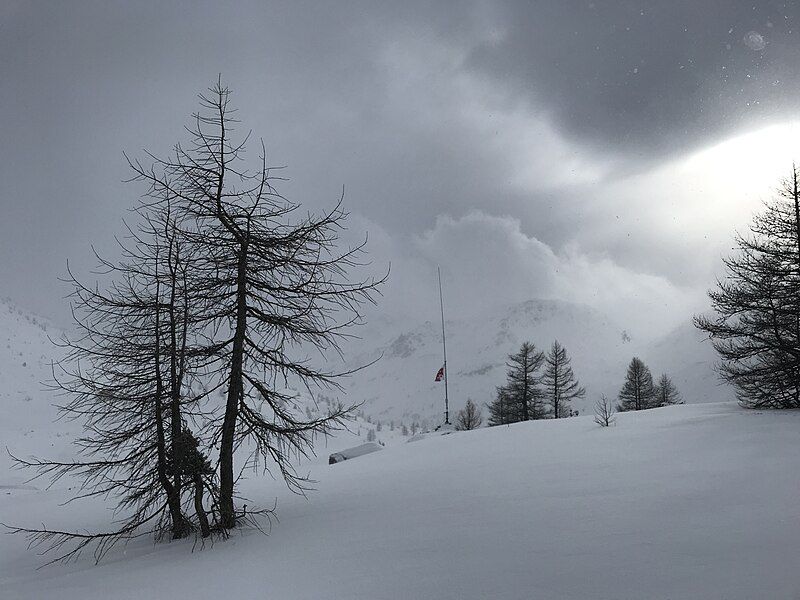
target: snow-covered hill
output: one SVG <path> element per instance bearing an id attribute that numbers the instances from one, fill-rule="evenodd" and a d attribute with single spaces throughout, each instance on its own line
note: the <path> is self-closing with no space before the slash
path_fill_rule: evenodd
<path id="1" fill-rule="evenodd" d="M 550 300 L 533 300 L 470 319 L 448 320 L 449 389 L 453 414 L 470 398 L 479 404 L 492 400 L 496 386 L 505 382 L 506 356 L 518 349 L 522 341 L 531 341 L 545 351 L 556 338 L 568 349 L 576 375 L 587 389 L 587 397 L 573 407 L 585 414 L 601 393 L 615 398 L 631 357 L 638 354 L 650 365 L 656 378 L 662 371 L 670 374 L 688 403 L 733 400 L 731 388 L 720 386 L 711 366 L 717 358 L 711 346 L 689 322 L 652 344 L 597 311 L 582 305 Z M 417 424 L 427 430 L 442 421 L 444 385 L 432 380 L 442 361 L 440 324 L 436 322 L 406 323 L 380 315 L 359 332 L 363 338 L 345 348 L 349 365 L 365 364 L 381 356 L 377 363 L 345 380 L 346 402 L 364 402 L 361 424 L 362 438 L 371 427 L 365 420 L 381 421 L 385 427 Z M 47 337 L 57 338 L 61 333 L 45 320 L 29 314 L 8 302 L 0 302 L 0 398 L 11 414 L 0 426 L 6 440 L 35 423 L 48 423 L 57 417 L 51 403 L 58 399 L 41 384 L 50 378 L 50 361 L 56 350 Z M 76 431 L 76 424 L 59 422 L 55 436 Z"/>
<path id="2" fill-rule="evenodd" d="M 595 310 L 583 305 L 551 300 L 533 300 L 504 308 L 496 313 L 469 319 L 447 321 L 450 410 L 460 409 L 469 397 L 481 405 L 492 399 L 496 387 L 505 381 L 506 356 L 517 350 L 523 341 L 530 341 L 545 351 L 556 338 L 568 349 L 576 375 L 587 390 L 587 397 L 573 407 L 584 413 L 602 392 L 614 399 L 623 382 L 627 365 L 634 355 L 640 355 L 651 368 L 655 377 L 664 372 L 671 374 L 688 403 L 729 400 L 733 397 L 728 387 L 719 387 L 712 366 L 715 358 L 713 349 L 688 322 L 664 338 L 652 343 Z M 433 424 L 442 420 L 444 384 L 434 382 L 434 376 L 442 363 L 440 322 L 426 322 L 411 326 L 384 318 L 365 328 L 362 341 L 348 349 L 352 364 L 365 364 L 382 355 L 376 364 L 353 376 L 347 383 L 349 399 L 364 402 L 364 411 L 379 419 L 427 422 Z"/>
<path id="3" fill-rule="evenodd" d="M 43 560 L 18 536 L 0 535 L 0 597 L 74 599 L 151 597 L 234 598 L 413 598 L 788 598 L 800 595 L 796 553 L 800 521 L 794 518 L 798 478 L 785 475 L 800 471 L 797 437 L 800 411 L 750 412 L 732 402 L 680 406 L 619 415 L 616 427 L 601 429 L 587 416 L 450 434 L 404 437 L 399 422 L 391 429 L 390 415 L 435 414 L 442 390 L 431 380 L 440 360 L 437 324 L 423 324 L 400 335 L 386 318 L 378 327 L 389 342 L 361 351 L 362 359 L 382 350 L 386 358 L 351 382 L 352 393 L 370 401 L 349 430 L 320 441 L 317 456 L 300 467 L 318 483 L 307 499 L 289 494 L 281 482 L 251 474 L 240 490 L 255 504 L 268 507 L 278 497 L 278 519 L 268 537 L 250 530 L 197 552 L 190 542 L 155 544 L 146 537 L 114 550 L 99 567 L 87 556 L 72 565 L 36 570 Z M 669 371 L 689 402 L 711 401 L 719 390 L 709 369 L 714 353 L 688 325 L 653 344 L 642 344 L 591 309 L 562 303 L 533 301 L 509 308 L 499 317 L 449 322 L 453 397 L 488 395 L 502 378 L 504 356 L 528 338 L 545 347 L 556 337 L 571 351 L 576 372 L 591 392 L 614 393 L 630 356 L 640 354 L 657 373 Z M 20 454 L 66 456 L 79 424 L 55 420 L 54 396 L 40 383 L 48 379 L 54 327 L 7 303 L 0 303 L 0 402 L 5 410 L 0 426 L 3 445 Z M 100 500 L 62 505 L 74 492 L 75 481 L 63 480 L 47 490 L 42 483 L 25 484 L 26 473 L 12 470 L 5 454 L 0 461 L 0 522 L 97 531 L 108 527 L 112 514 Z M 328 454 L 360 444 L 373 436 L 386 446 L 383 450 L 329 467 Z"/>
<path id="4" fill-rule="evenodd" d="M 648 345 L 642 352 L 642 357 L 653 369 L 654 379 L 661 373 L 668 373 L 687 403 L 731 401 L 735 399 L 733 388 L 722 383 L 714 369 L 718 356 L 706 336 L 688 320 L 662 338 Z"/>
<path id="5" fill-rule="evenodd" d="M 52 452 L 57 456 L 61 456 L 73 434 L 78 430 L 77 424 L 63 421 L 56 421 L 58 414 L 53 404 L 57 399 L 45 385 L 52 377 L 51 362 L 55 357 L 55 348 L 48 336 L 58 340 L 61 332 L 47 320 L 29 313 L 7 300 L 0 300 L 0 406 L 3 415 L 0 419 L 0 445 L 22 454 Z M 15 472 L 1 484 L 10 485 L 20 483 L 26 476 Z M 6 469 L 9 463 L 8 455 L 3 451 L 0 455 L 0 468 Z M 42 430 L 47 434 L 42 437 Z"/>
<path id="6" fill-rule="evenodd" d="M 142 538 L 114 551 L 97 567 L 88 556 L 74 564 L 34 570 L 42 562 L 17 536 L 0 536 L 0 595 L 18 600 L 50 598 L 69 600 L 156 598 L 330 598 L 353 599 L 437 598 L 442 599 L 709 599 L 796 598 L 800 594 L 799 521 L 796 509 L 800 456 L 798 411 L 751 412 L 732 403 L 678 406 L 620 415 L 616 427 L 601 429 L 588 416 L 558 421 L 538 421 L 427 438 L 328 467 L 323 455 L 307 466 L 319 489 L 306 499 L 280 492 L 277 522 L 267 536 L 250 530 L 194 553 L 192 541 L 157 544 Z M 0 520 L 99 529 L 107 524 L 109 512 L 81 505 L 58 508 L 67 491 L 58 488 L 48 491 L 29 489 L 4 490 L 0 495 Z M 266 477 L 247 480 L 245 494 L 262 505 L 270 503 L 281 486 Z"/>

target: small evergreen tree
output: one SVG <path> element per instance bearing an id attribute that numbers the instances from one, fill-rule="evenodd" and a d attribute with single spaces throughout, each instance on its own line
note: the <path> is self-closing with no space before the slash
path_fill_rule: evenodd
<path id="1" fill-rule="evenodd" d="M 655 406 L 656 391 L 653 382 L 652 375 L 648 367 L 639 358 L 634 357 L 629 365 L 626 376 L 626 381 L 618 396 L 619 403 L 616 409 L 621 412 L 633 410 L 641 410 L 651 408 Z"/>
<path id="2" fill-rule="evenodd" d="M 566 349 L 556 340 L 553 343 L 549 352 L 545 358 L 545 368 L 542 378 L 545 401 L 548 405 L 553 418 L 568 417 L 571 413 L 569 403 L 573 400 L 585 397 L 585 388 L 581 387 L 574 375 Z"/>
<path id="3" fill-rule="evenodd" d="M 194 512 L 198 521 L 202 537 L 207 539 L 211 534 L 211 529 L 204 505 L 204 498 L 205 480 L 214 474 L 214 468 L 199 448 L 199 442 L 190 429 L 184 427 L 176 439 L 173 451 L 169 457 L 171 472 L 178 474 L 193 486 L 193 493 Z M 212 491 L 216 491 L 216 487 L 212 487 Z"/>
<path id="4" fill-rule="evenodd" d="M 456 417 L 455 429 L 460 430 L 470 430 L 475 429 L 481 426 L 483 419 L 480 408 L 476 406 L 474 402 L 470 399 L 468 399 L 464 408 L 459 411 Z"/>
<path id="5" fill-rule="evenodd" d="M 501 386 L 496 389 L 496 395 L 495 400 L 486 405 L 489 412 L 488 426 L 496 426 L 505 424 L 509 424 L 517 419 L 511 419 L 509 409 L 511 405 L 506 388 Z"/>
<path id="6" fill-rule="evenodd" d="M 671 380 L 666 374 L 662 374 L 656 387 L 656 391 L 655 406 L 665 406 L 684 403 L 679 392 Z"/>

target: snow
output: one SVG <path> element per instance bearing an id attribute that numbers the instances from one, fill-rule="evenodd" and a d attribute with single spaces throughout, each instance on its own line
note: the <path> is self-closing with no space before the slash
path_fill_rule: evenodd
<path id="1" fill-rule="evenodd" d="M 468 397 L 480 406 L 494 398 L 496 387 L 505 382 L 507 355 L 518 350 L 523 341 L 533 341 L 540 350 L 548 350 L 553 340 L 558 339 L 569 353 L 576 376 L 587 389 L 587 397 L 572 404 L 583 415 L 590 411 L 600 394 L 616 398 L 631 358 L 637 356 L 643 359 L 657 378 L 663 373 L 669 374 L 687 403 L 734 401 L 732 388 L 720 384 L 713 367 L 717 357 L 711 345 L 688 319 L 669 334 L 654 340 L 646 338 L 645 332 L 630 331 L 607 316 L 587 306 L 558 300 L 538 300 L 510 305 L 473 318 L 447 319 L 450 412 L 462 409 Z M 441 330 L 438 321 L 413 323 L 393 321 L 386 317 L 372 321 L 357 332 L 361 338 L 345 351 L 352 367 L 369 363 L 379 357 L 377 364 L 356 373 L 346 383 L 349 401 L 363 402 L 365 412 L 386 422 L 391 419 L 409 424 L 414 421 L 432 427 L 443 420 L 444 392 L 442 383 L 434 383 L 434 376 L 442 363 Z"/>
<path id="2" fill-rule="evenodd" d="M 800 598 L 800 411 L 766 412 L 746 410 L 728 402 L 678 406 L 618 415 L 616 427 L 600 428 L 589 415 L 556 421 L 539 421 L 444 435 L 419 433 L 411 438 L 359 418 L 350 429 L 318 444 L 318 457 L 299 468 L 317 482 L 307 498 L 290 494 L 279 481 L 249 473 L 241 488 L 250 506 L 271 507 L 277 497 L 277 518 L 268 535 L 247 529 L 203 549 L 189 541 L 156 544 L 144 537 L 116 549 L 97 567 L 88 553 L 74 563 L 37 569 L 44 561 L 20 536 L 0 535 L 0 598 L 77 600 L 188 597 L 200 600 L 221 598 L 508 598 L 578 599 L 703 598 Z M 52 395 L 40 384 L 48 379 L 54 328 L 8 304 L 0 302 L 0 443 L 16 453 L 63 457 L 71 455 L 69 442 L 78 430 L 77 424 L 55 420 Z M 12 469 L 5 453 L 0 459 L 0 522 L 17 525 L 47 525 L 77 530 L 106 530 L 114 517 L 110 504 L 78 502 L 62 506 L 74 491 L 75 481 L 63 480 L 48 490 L 42 482 L 26 483 L 26 474 Z M 363 444 L 371 429 L 385 449 L 329 467 L 328 455 Z M 668 349 L 690 338 L 678 332 L 652 351 L 668 358 Z"/>
<path id="3" fill-rule="evenodd" d="M 0 420 L 0 446 L 24 455 L 36 452 L 62 458 L 67 452 L 69 441 L 80 429 L 75 422 L 56 421 L 57 415 L 51 404 L 58 399 L 47 388 L 46 384 L 52 377 L 51 364 L 56 349 L 49 338 L 58 339 L 62 333 L 45 319 L 29 314 L 7 300 L 0 300 L 0 406 L 2 413 Z M 9 471 L 10 461 L 5 451 L 0 453 L 0 485 L 21 485 L 27 477 L 19 472 Z"/>
<path id="4" fill-rule="evenodd" d="M 0 586 L 4 597 L 77 599 L 177 597 L 208 598 L 598 598 L 791 598 L 800 595 L 800 512 L 796 509 L 800 480 L 800 411 L 764 412 L 744 410 L 732 402 L 670 407 L 619 415 L 616 427 L 599 428 L 589 416 L 553 421 L 540 421 L 425 438 L 328 467 L 325 452 L 307 466 L 318 487 L 307 499 L 284 492 L 276 481 L 254 477 L 245 482 L 245 495 L 267 506 L 278 495 L 278 519 L 268 536 L 248 530 L 201 550 L 188 542 L 154 544 L 143 538 L 115 551 L 97 567 L 87 555 L 75 564 L 34 570 L 41 561 L 18 536 L 0 536 Z M 84 505 L 58 508 L 67 491 L 58 487 L 51 490 L 5 489 L 0 494 L 0 521 L 104 528 L 110 514 Z M 353 444 L 351 435 L 330 442 L 330 452 Z"/>
<path id="5" fill-rule="evenodd" d="M 352 448 L 348 448 L 331 454 L 329 460 L 333 461 L 332 464 L 359 457 L 374 452 L 384 449 L 381 445 L 373 442 L 368 442 Z"/>

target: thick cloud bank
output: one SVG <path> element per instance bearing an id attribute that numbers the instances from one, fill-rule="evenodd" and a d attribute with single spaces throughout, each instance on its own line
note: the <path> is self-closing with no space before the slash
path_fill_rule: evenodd
<path id="1" fill-rule="evenodd" d="M 509 304 L 534 298 L 559 299 L 588 305 L 608 315 L 623 327 L 633 330 L 645 337 L 660 335 L 686 318 L 702 303 L 696 291 L 683 289 L 656 275 L 636 272 L 620 266 L 607 256 L 586 254 L 573 247 L 557 253 L 546 244 L 524 232 L 518 219 L 473 211 L 461 217 L 440 216 L 429 230 L 406 241 L 395 239 L 375 226 L 356 219 L 355 224 L 369 228 L 374 266 L 381 265 L 386 258 L 393 257 L 391 276 L 379 311 L 403 316 L 413 321 L 434 320 L 438 317 L 436 266 L 441 265 L 448 314 L 454 316 L 477 316 L 498 310 Z"/>

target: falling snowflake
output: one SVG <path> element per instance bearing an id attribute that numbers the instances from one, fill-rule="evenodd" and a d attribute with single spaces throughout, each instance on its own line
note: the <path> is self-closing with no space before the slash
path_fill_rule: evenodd
<path id="1" fill-rule="evenodd" d="M 755 51 L 762 51 L 766 46 L 766 41 L 763 36 L 759 33 L 755 31 L 750 31 L 745 35 L 743 40 L 745 44 L 751 49 Z"/>

